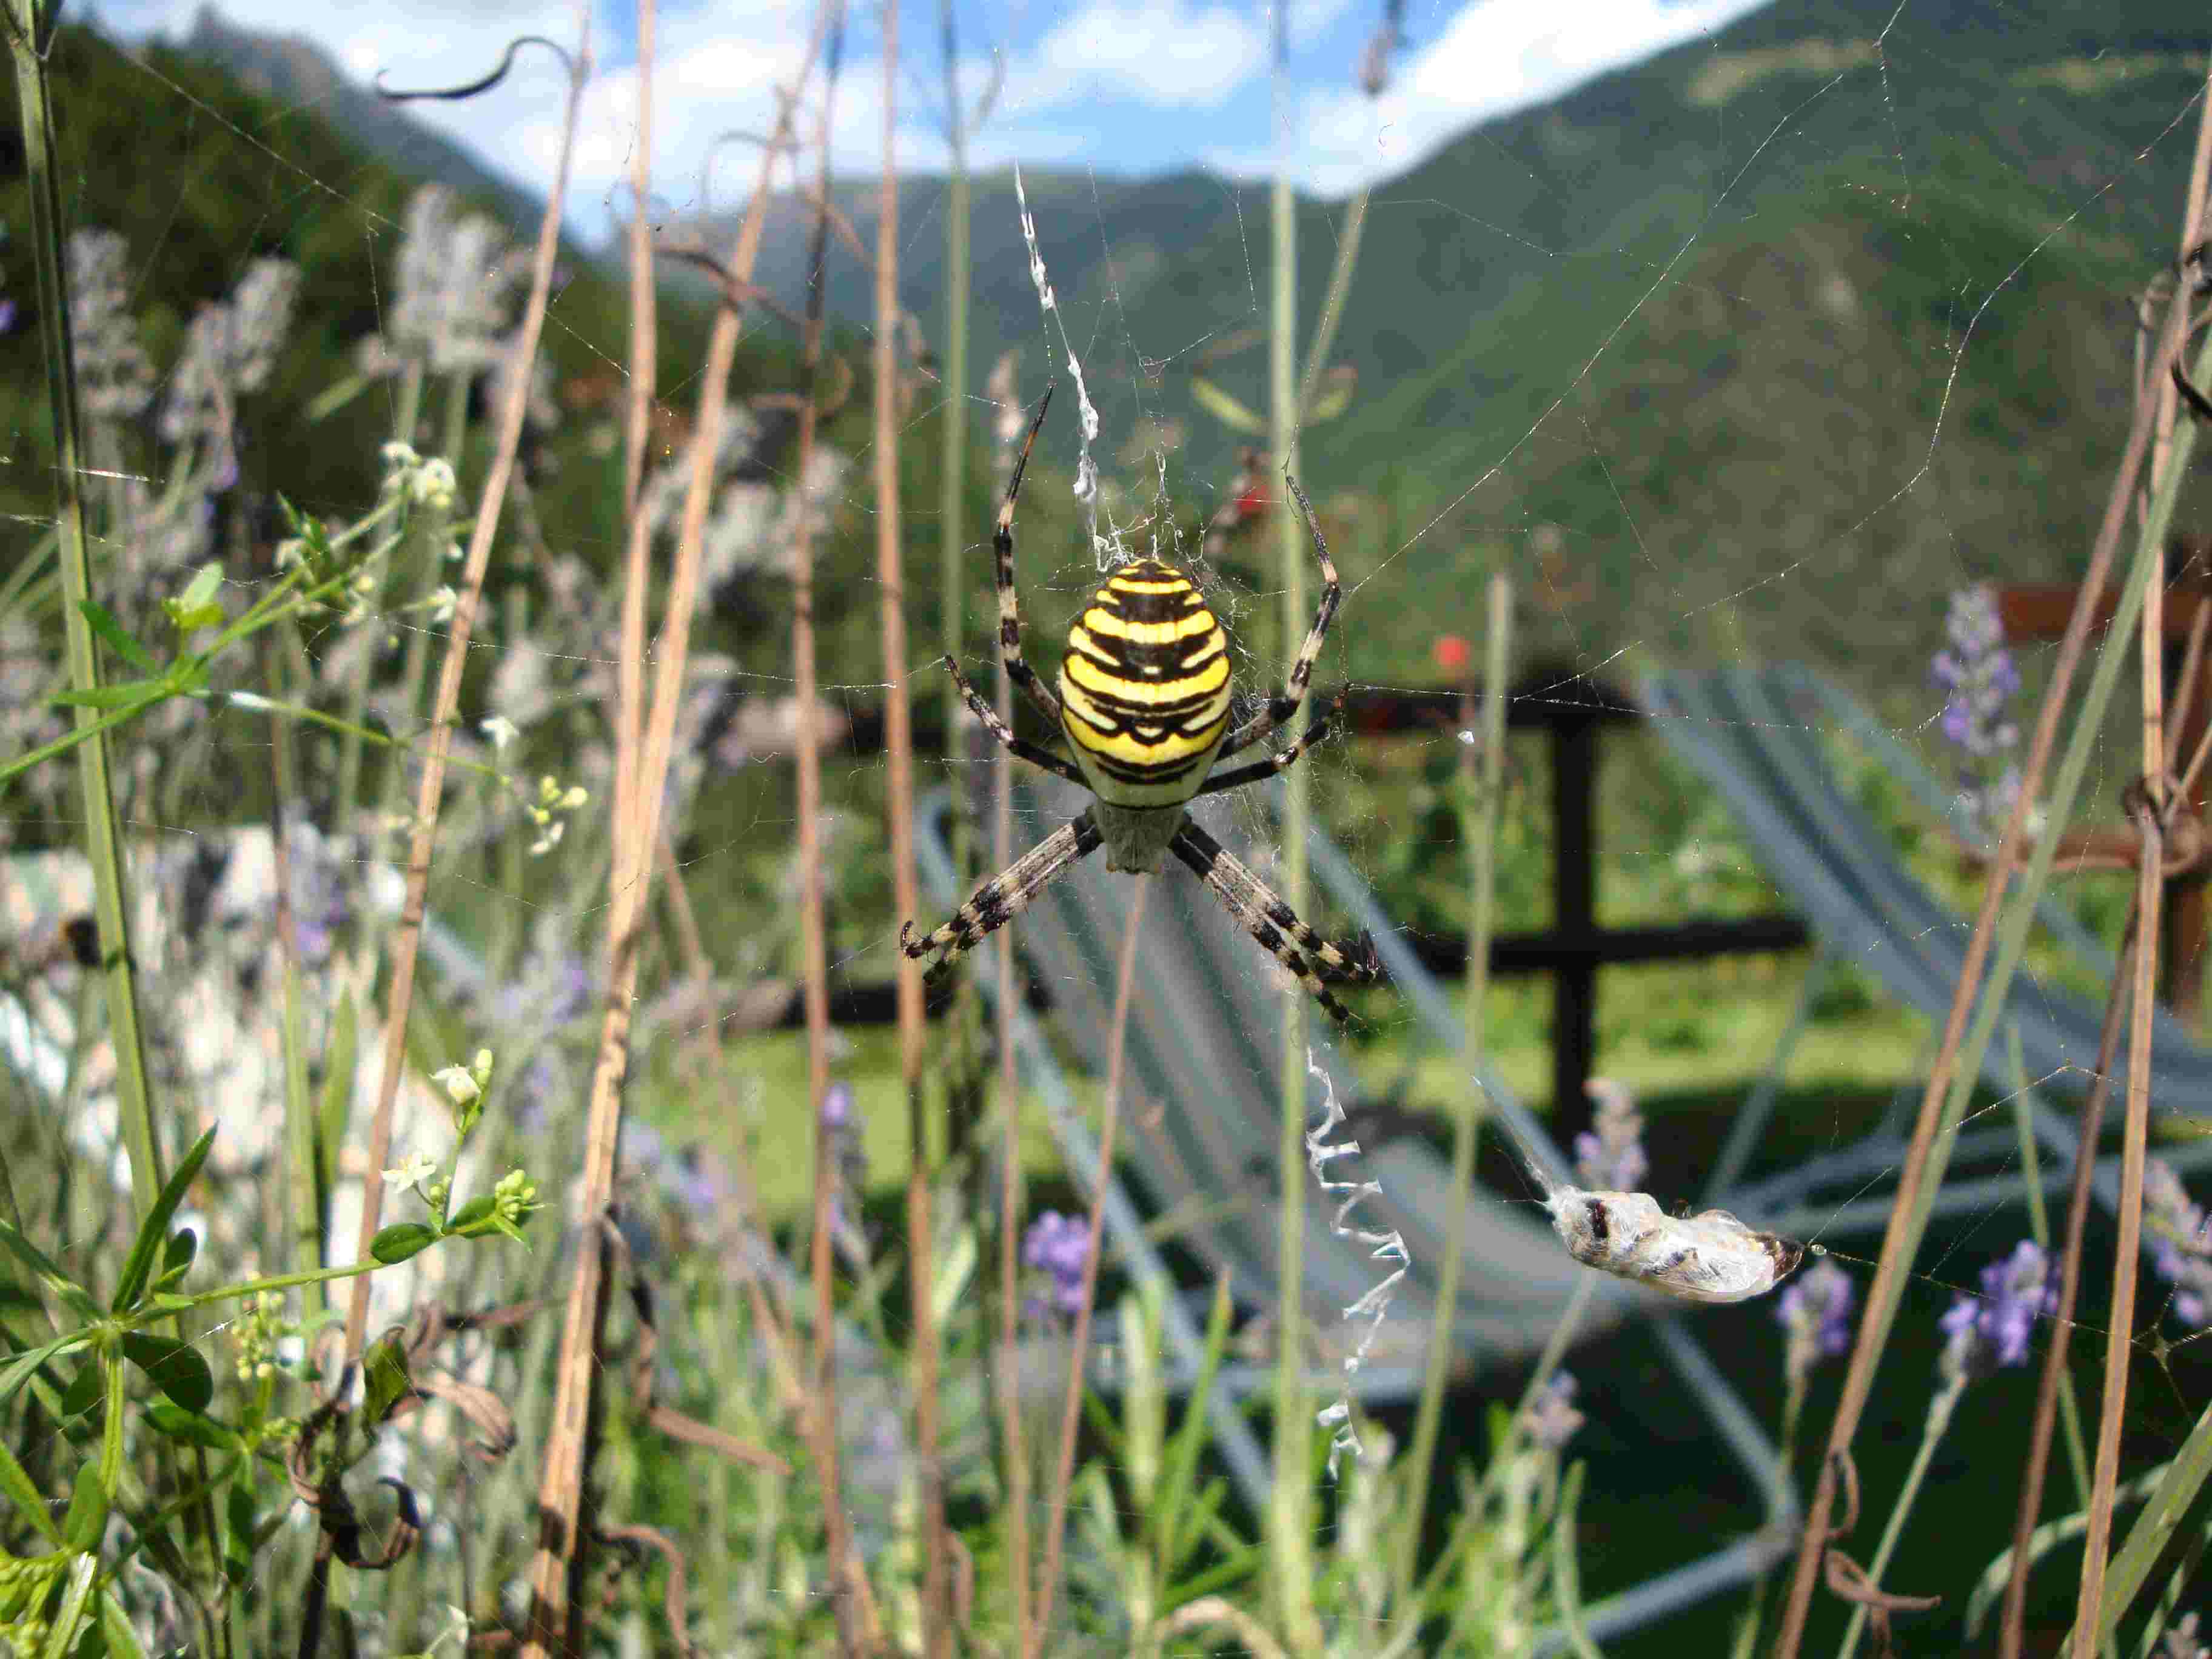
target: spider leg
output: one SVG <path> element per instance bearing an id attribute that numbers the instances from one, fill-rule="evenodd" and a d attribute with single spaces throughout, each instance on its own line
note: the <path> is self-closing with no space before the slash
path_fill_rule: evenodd
<path id="1" fill-rule="evenodd" d="M 1062 723 L 1062 710 L 1058 696 L 1041 681 L 1022 654 L 1019 603 L 1014 580 L 1012 520 L 1018 495 L 1032 448 L 1048 409 L 1053 389 L 1048 386 L 1014 465 L 1004 501 L 997 517 L 994 538 L 1001 657 L 1006 674 L 1058 729 Z"/>
<path id="2" fill-rule="evenodd" d="M 1264 738 L 1292 718 L 1300 705 L 1342 593 L 1338 575 L 1310 501 L 1297 483 L 1285 473 L 1285 483 L 1304 516 L 1322 574 L 1322 591 L 1314 621 L 1293 664 L 1285 687 L 1274 695 L 1261 711 L 1229 732 L 1218 755 L 1224 759 Z"/>
<path id="3" fill-rule="evenodd" d="M 925 985 L 937 984 L 962 955 L 1023 910 L 1047 884 L 1103 844 L 1100 834 L 1088 810 L 1047 837 L 1006 870 L 981 884 L 950 921 L 927 935 L 917 936 L 911 921 L 902 924 L 900 945 L 907 957 L 919 960 L 937 951 L 943 953 L 925 974 Z"/>
<path id="4" fill-rule="evenodd" d="M 1012 755 L 1080 786 L 1085 781 L 1079 770 L 1071 763 L 1017 736 L 997 714 L 996 710 L 981 698 L 953 658 L 948 655 L 941 659 L 969 709 L 977 716 L 991 736 Z"/>
<path id="5" fill-rule="evenodd" d="M 2212 422 L 2212 401 L 2191 384 L 2178 360 L 2172 365 L 2171 376 L 2174 385 L 2193 417 L 2201 422 Z"/>
<path id="6" fill-rule="evenodd" d="M 1333 717 L 1343 707 L 1341 695 L 1331 703 L 1329 712 L 1318 720 L 1289 748 L 1272 752 L 1267 759 L 1210 776 L 1196 793 L 1201 797 L 1267 780 L 1286 769 L 1316 744 L 1331 735 Z"/>
<path id="7" fill-rule="evenodd" d="M 1261 946 L 1273 955 L 1338 1023 L 1349 1024 L 1352 1016 L 1327 988 L 1327 977 L 1368 982 L 1380 971 L 1371 959 L 1354 956 L 1324 939 L 1299 921 L 1289 906 L 1188 817 L 1170 848 Z"/>

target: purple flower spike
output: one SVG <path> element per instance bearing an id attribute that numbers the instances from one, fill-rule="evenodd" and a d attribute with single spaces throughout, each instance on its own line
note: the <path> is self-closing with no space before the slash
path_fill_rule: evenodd
<path id="1" fill-rule="evenodd" d="M 2023 1241 L 2010 1255 L 1981 1270 L 1981 1296 L 1961 1295 L 1940 1322 L 1949 1340 L 1939 1362 L 1939 1371 L 1948 1380 L 1984 1377 L 1999 1369 L 2020 1365 L 2027 1358 L 2033 1322 L 2055 1312 L 2057 1294 L 2045 1253 L 2031 1241 Z"/>
<path id="2" fill-rule="evenodd" d="M 1084 1273 L 1091 1255 L 1091 1243 L 1089 1224 L 1081 1218 L 1047 1210 L 1032 1223 L 1024 1237 L 1023 1259 L 1027 1267 L 1050 1275 L 1053 1304 L 1061 1314 L 1072 1316 L 1082 1309 Z"/>
<path id="3" fill-rule="evenodd" d="M 1586 1419 L 1571 1403 L 1579 1385 L 1571 1373 L 1556 1371 L 1533 1399 L 1522 1421 L 1533 1443 L 1553 1453 L 1561 1450 Z"/>
<path id="4" fill-rule="evenodd" d="M 1993 589 L 1982 584 L 1954 592 L 1945 625 L 1947 645 L 1931 661 L 1931 679 L 1947 696 L 1938 724 L 1945 738 L 1964 752 L 1963 791 L 1975 820 L 1986 827 L 2008 811 L 2018 790 L 1986 781 L 1993 763 L 2018 745 L 2019 726 L 2004 717 L 2005 704 L 2021 686 L 2018 668 L 2006 642 Z"/>
<path id="5" fill-rule="evenodd" d="M 1592 1129 L 1578 1134 L 1576 1140 L 1577 1178 L 1591 1191 L 1636 1192 L 1641 1190 L 1650 1166 L 1641 1143 L 1642 1119 L 1626 1085 L 1607 1079 L 1591 1079 L 1585 1090 L 1596 1103 Z"/>
<path id="6" fill-rule="evenodd" d="M 2143 1247 L 2151 1255 L 2154 1272 L 2176 1287 L 2168 1310 L 2186 1327 L 2201 1329 L 2208 1322 L 2207 1306 L 2212 1306 L 2212 1220 L 2190 1198 L 2172 1169 L 2160 1159 L 2151 1159 L 2146 1168 L 2143 1194 Z"/>
<path id="7" fill-rule="evenodd" d="M 831 1085 L 825 1092 L 821 1103 L 820 1120 L 824 1127 L 834 1130 L 847 1127 L 851 1120 L 854 1096 L 849 1085 L 841 1082 Z"/>
<path id="8" fill-rule="evenodd" d="M 17 318 L 17 305 L 13 300 L 0 299 L 0 335 L 12 331 Z"/>
<path id="9" fill-rule="evenodd" d="M 1850 1346 L 1855 1287 L 1849 1275 L 1826 1258 L 1800 1274 L 1784 1293 L 1778 1304 L 1777 1317 L 1786 1331 L 1785 1375 L 1793 1385 L 1802 1382 L 1820 1359 L 1838 1357 Z"/>

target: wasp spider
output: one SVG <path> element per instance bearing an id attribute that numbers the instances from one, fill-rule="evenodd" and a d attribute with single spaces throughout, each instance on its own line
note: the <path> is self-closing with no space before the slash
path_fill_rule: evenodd
<path id="1" fill-rule="evenodd" d="M 1212 763 L 1261 742 L 1297 714 L 1340 597 L 1340 583 L 1309 502 L 1294 481 L 1290 484 L 1311 534 L 1324 581 L 1318 610 L 1282 691 L 1232 730 L 1227 635 L 1190 580 L 1172 564 L 1150 558 L 1123 565 L 1105 580 L 1070 631 L 1055 694 L 1042 684 L 1022 655 L 1019 607 L 1013 574 L 1012 520 L 1022 477 L 1051 396 L 1048 390 L 1016 465 L 994 532 L 1000 647 L 1006 674 L 1066 736 L 1074 763 L 1017 737 L 978 694 L 951 657 L 943 659 L 966 702 L 999 743 L 1018 757 L 1091 790 L 1094 804 L 997 876 L 983 883 L 946 924 L 923 936 L 904 923 L 901 947 L 914 959 L 939 953 L 927 976 L 934 984 L 966 951 L 1019 913 L 1050 881 L 1103 846 L 1109 870 L 1150 873 L 1171 852 L 1339 1022 L 1351 1018 L 1326 986 L 1330 979 L 1370 982 L 1379 971 L 1369 948 L 1344 949 L 1323 939 L 1184 811 L 1190 799 L 1269 778 L 1287 768 L 1328 732 L 1326 719 L 1263 760 L 1208 776 Z"/>

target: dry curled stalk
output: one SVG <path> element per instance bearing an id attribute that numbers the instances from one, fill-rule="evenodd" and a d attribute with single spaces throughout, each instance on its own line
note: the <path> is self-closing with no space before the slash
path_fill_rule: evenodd
<path id="1" fill-rule="evenodd" d="M 581 60 L 575 66 L 564 112 L 560 158 L 540 227 L 528 299 L 513 349 L 515 368 L 500 416 L 494 456 L 474 522 L 435 696 L 414 817 L 401 918 L 394 939 L 381 1078 L 374 1111 L 356 1260 L 366 1261 L 380 1223 L 384 1187 L 374 1176 L 390 1163 L 392 1115 L 406 1051 L 406 1036 L 451 738 L 486 571 L 515 464 L 527 409 L 531 374 L 549 302 L 579 103 L 590 69 L 589 0 L 580 0 L 577 16 Z M 355 1279 L 345 1329 L 345 1356 L 357 1361 L 364 1346 L 372 1275 Z"/>
<path id="2" fill-rule="evenodd" d="M 725 307 L 717 314 L 702 374 L 685 503 L 665 605 L 664 630 L 629 822 L 617 828 L 616 893 L 609 923 L 610 971 L 605 1015 L 587 1117 L 580 1209 L 590 1228 L 610 1214 L 642 927 L 696 600 L 701 552 L 739 329 L 738 314 Z M 600 1237 L 587 1231 L 569 1287 L 552 1425 L 545 1451 L 539 1498 L 540 1533 L 532 1566 L 528 1659 L 548 1659 L 556 1648 L 574 1652 L 582 1641 L 582 1612 L 574 1595 L 584 1565 L 582 1504 L 599 1346 L 606 1307 L 606 1259 Z M 768 153 L 728 264 L 740 276 L 750 276 L 763 234 L 773 149 Z M 822 38 L 817 31 L 802 59 L 797 83 L 808 78 Z M 791 103 L 785 99 L 781 120 L 791 121 Z"/>

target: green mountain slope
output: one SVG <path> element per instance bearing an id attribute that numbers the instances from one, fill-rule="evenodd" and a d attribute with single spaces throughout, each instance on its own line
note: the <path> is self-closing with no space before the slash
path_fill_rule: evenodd
<path id="1" fill-rule="evenodd" d="M 1537 649 L 1591 662 L 1640 644 L 1666 658 L 1741 651 L 1856 662 L 1878 682 L 1923 653 L 1942 587 L 1972 575 L 2058 576 L 2082 559 L 2124 424 L 2134 293 L 2172 257 L 2212 21 L 2166 2 L 2105 8 L 1842 3 L 1783 5 L 1537 108 L 1484 125 L 1373 194 L 1361 260 L 1336 349 L 1359 377 L 1351 411 L 1306 435 L 1304 468 L 1319 489 L 1365 497 L 1351 559 L 1380 577 L 1369 599 L 1415 605 L 1442 629 L 1475 633 L 1482 572 L 1506 562 L 1534 599 Z M 1196 406 L 1188 374 L 1197 354 L 1260 325 L 1266 309 L 1266 190 L 1190 174 L 1143 180 L 1046 173 L 1025 176 L 1044 254 L 1104 423 L 1107 471 L 1137 496 L 1152 489 L 1151 445 L 1170 448 L 1169 487 L 1187 501 L 1211 502 L 1237 440 Z M 1007 175 L 975 181 L 973 386 L 1006 348 L 1022 347 L 1024 397 L 1062 354 L 1043 333 Z M 901 294 L 933 333 L 942 312 L 942 181 L 902 185 Z M 1301 314 L 1320 307 L 1340 205 L 1300 204 Z M 802 207 L 782 203 L 764 273 L 789 301 L 804 293 Z M 827 299 L 834 314 L 868 316 L 868 275 L 835 251 Z M 1247 349 L 1212 370 L 1231 392 L 1264 407 L 1262 353 Z M 873 240 L 872 181 L 850 180 L 836 192 L 863 236 Z M 1411 672 L 1422 643 L 1403 641 L 1371 672 Z"/>

